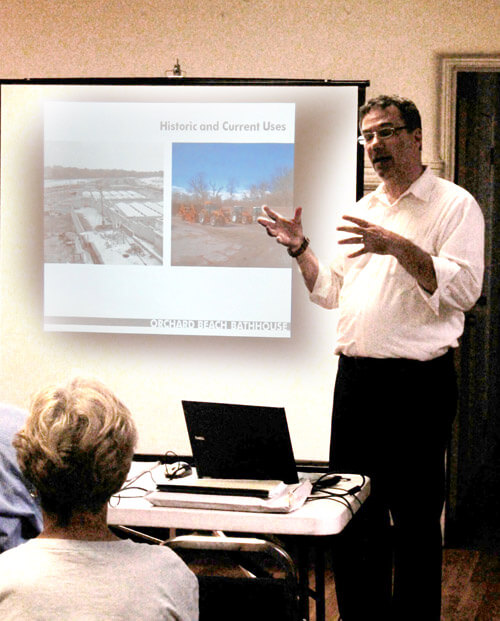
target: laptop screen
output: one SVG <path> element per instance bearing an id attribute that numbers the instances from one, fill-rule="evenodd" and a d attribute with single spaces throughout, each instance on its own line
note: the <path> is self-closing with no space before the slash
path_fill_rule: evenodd
<path id="1" fill-rule="evenodd" d="M 182 401 L 195 466 L 199 477 L 266 480 L 275 479 L 290 483 L 299 482 L 284 408 L 187 401 Z"/>

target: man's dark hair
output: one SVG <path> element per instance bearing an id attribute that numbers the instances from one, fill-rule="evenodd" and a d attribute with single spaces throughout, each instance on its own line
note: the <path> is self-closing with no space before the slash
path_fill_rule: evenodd
<path id="1" fill-rule="evenodd" d="M 420 114 L 414 102 L 408 99 L 395 95 L 391 96 L 382 95 L 371 99 L 362 106 L 359 109 L 360 123 L 367 114 L 374 108 L 379 108 L 384 109 L 392 105 L 398 109 L 405 125 L 408 131 L 410 132 L 422 127 Z"/>

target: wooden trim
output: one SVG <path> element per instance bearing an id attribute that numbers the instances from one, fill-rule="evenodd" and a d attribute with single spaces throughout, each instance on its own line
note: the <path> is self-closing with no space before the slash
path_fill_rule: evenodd
<path id="1" fill-rule="evenodd" d="M 482 72 L 495 72 L 500 71 L 500 56 L 442 56 L 441 60 L 441 82 L 442 86 L 441 93 L 440 138 L 440 156 L 443 162 L 443 176 L 447 179 L 454 181 L 455 157 L 455 138 L 456 124 L 455 120 L 456 108 L 456 97 L 457 75 L 459 71 Z"/>

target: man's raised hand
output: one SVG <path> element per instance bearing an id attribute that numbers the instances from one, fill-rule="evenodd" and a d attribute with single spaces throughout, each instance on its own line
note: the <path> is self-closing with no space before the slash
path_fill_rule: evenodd
<path id="1" fill-rule="evenodd" d="M 302 244 L 304 237 L 301 220 L 302 208 L 297 206 L 293 219 L 286 218 L 265 205 L 262 208 L 267 217 L 260 216 L 257 221 L 266 229 L 267 234 L 272 237 L 276 238 L 277 242 L 285 246 L 293 251 L 298 249 Z"/>

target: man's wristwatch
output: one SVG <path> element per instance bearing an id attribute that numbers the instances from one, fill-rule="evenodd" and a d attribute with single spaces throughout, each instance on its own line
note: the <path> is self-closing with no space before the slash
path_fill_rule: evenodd
<path id="1" fill-rule="evenodd" d="M 304 238 L 300 246 L 297 250 L 293 251 L 289 248 L 287 248 L 287 252 L 291 257 L 295 258 L 301 255 L 306 250 L 309 245 L 310 241 L 309 238 L 305 237 Z"/>

